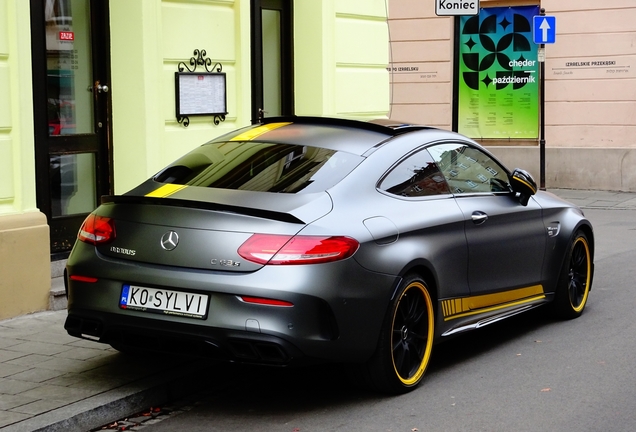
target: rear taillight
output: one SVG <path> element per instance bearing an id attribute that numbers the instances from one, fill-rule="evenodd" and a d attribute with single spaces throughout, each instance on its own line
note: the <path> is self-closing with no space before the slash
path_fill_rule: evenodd
<path id="1" fill-rule="evenodd" d="M 353 238 L 341 236 L 332 237 L 314 236 L 290 236 L 259 234 L 253 234 L 238 250 L 238 254 L 246 260 L 260 264 L 279 265 L 313 264 L 337 261 L 350 257 L 358 250 L 359 243 Z"/>
<path id="2" fill-rule="evenodd" d="M 85 242 L 95 245 L 106 243 L 115 239 L 115 228 L 113 219 L 93 214 L 90 214 L 83 223 L 78 233 L 78 239 Z"/>

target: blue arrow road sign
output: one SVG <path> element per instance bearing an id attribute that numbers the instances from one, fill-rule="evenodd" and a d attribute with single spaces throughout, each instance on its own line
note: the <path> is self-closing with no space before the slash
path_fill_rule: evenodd
<path id="1" fill-rule="evenodd" d="M 556 37 L 556 20 L 555 16 L 543 16 L 539 15 L 533 17 L 533 40 L 535 44 L 551 44 L 555 43 Z"/>

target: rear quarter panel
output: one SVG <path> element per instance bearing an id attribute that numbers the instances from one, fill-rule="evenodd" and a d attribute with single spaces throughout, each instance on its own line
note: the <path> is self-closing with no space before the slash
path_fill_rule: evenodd
<path id="1" fill-rule="evenodd" d="M 402 276 L 417 267 L 423 267 L 436 279 L 432 281 L 440 290 L 436 297 L 441 298 L 468 295 L 467 280 L 467 254 L 463 215 L 451 194 L 429 197 L 407 198 L 386 194 L 376 189 L 377 183 L 388 170 L 405 155 L 426 144 L 428 139 L 440 135 L 436 130 L 431 133 L 418 133 L 397 137 L 371 154 L 348 176 L 329 191 L 334 204 L 332 212 L 303 229 L 302 234 L 331 232 L 336 235 L 349 235 L 357 239 L 361 245 L 353 258 L 369 270 L 386 274 Z M 380 218 L 386 221 L 387 232 L 385 238 L 374 238 L 364 223 L 373 218 Z M 393 232 L 387 228 L 391 225 L 395 227 Z"/>

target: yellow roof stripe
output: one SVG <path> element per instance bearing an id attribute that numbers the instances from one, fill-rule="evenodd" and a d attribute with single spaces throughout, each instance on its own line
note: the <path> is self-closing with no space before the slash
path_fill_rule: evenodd
<path id="1" fill-rule="evenodd" d="M 186 185 L 169 184 L 165 184 L 157 189 L 145 195 L 147 197 L 155 197 L 164 198 L 169 196 L 187 187 Z"/>
<path id="2" fill-rule="evenodd" d="M 291 124 L 291 122 L 281 122 L 279 123 L 273 123 L 259 126 L 236 136 L 229 141 L 250 141 L 265 133 L 278 128 Z"/>

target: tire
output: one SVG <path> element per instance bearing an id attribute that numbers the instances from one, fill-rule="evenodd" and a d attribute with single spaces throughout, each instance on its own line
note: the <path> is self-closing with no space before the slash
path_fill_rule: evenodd
<path id="1" fill-rule="evenodd" d="M 555 316 L 562 319 L 571 319 L 579 317 L 583 312 L 586 305 L 592 282 L 592 258 L 589 243 L 586 235 L 581 231 L 577 231 L 568 249 L 563 268 L 561 272 L 555 294 L 555 298 L 552 309 Z"/>
<path id="2" fill-rule="evenodd" d="M 386 314 L 375 354 L 366 364 L 367 380 L 372 387 L 383 392 L 394 394 L 405 393 L 415 388 L 422 380 L 431 357 L 433 344 L 435 319 L 434 314 L 433 301 L 424 281 L 416 275 L 406 276 L 402 282 Z"/>

